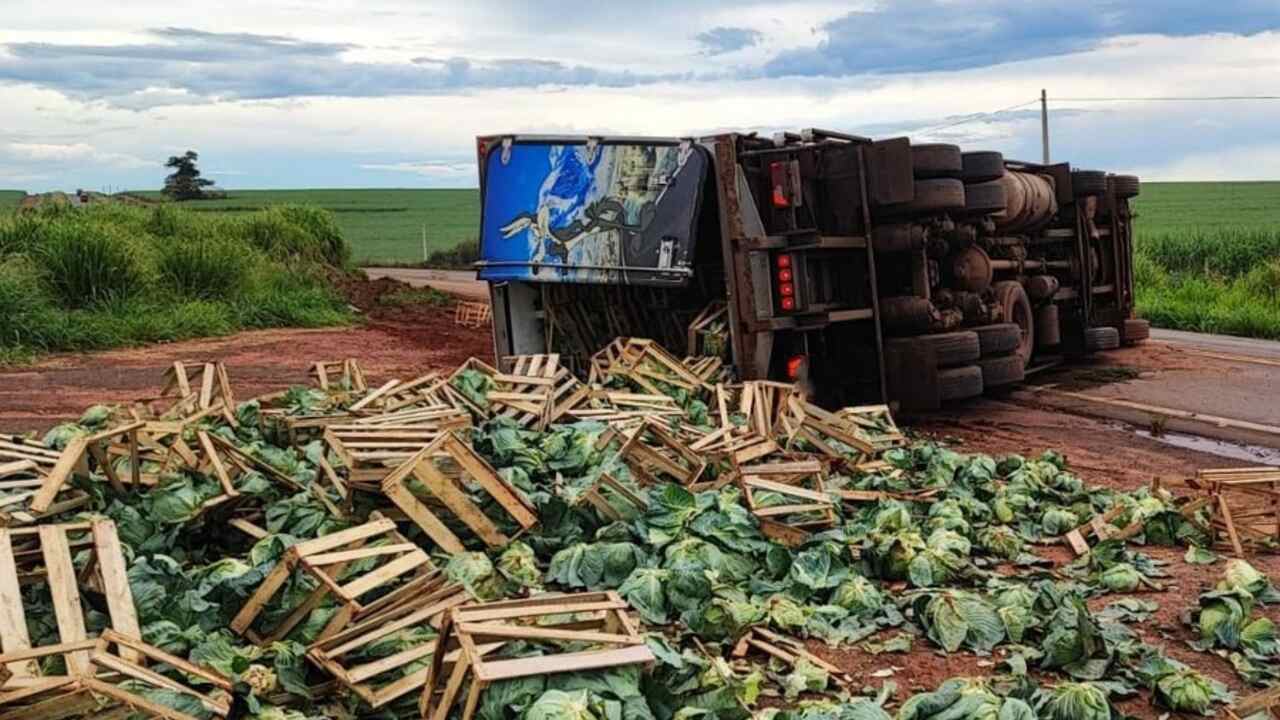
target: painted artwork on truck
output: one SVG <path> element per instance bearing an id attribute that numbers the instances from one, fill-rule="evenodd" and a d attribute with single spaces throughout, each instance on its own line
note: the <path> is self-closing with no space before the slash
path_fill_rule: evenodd
<path id="1" fill-rule="evenodd" d="M 683 285 L 692 273 L 692 249 L 701 191 L 709 165 L 706 151 L 692 143 L 592 143 L 516 141 L 508 145 L 494 144 L 483 160 L 482 179 L 481 280 L 660 285 Z"/>

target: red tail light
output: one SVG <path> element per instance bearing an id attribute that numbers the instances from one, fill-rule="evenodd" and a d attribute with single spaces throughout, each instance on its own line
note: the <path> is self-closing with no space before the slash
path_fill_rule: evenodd
<path id="1" fill-rule="evenodd" d="M 797 355 L 788 359 L 786 365 L 786 372 L 789 379 L 794 381 L 800 378 L 807 364 L 808 360 L 806 355 Z"/>
<path id="2" fill-rule="evenodd" d="M 793 276 L 791 269 L 783 269 L 779 271 L 777 276 L 780 283 L 788 283 L 792 282 Z"/>
<path id="3" fill-rule="evenodd" d="M 790 297 L 794 295 L 794 285 L 790 283 L 784 283 L 780 285 L 779 293 L 784 297 Z"/>
<path id="4" fill-rule="evenodd" d="M 783 162 L 771 162 L 770 167 L 770 175 L 772 190 L 772 202 L 775 207 L 782 208 L 790 207 L 789 177 L 787 164 Z"/>
<path id="5" fill-rule="evenodd" d="M 790 311 L 795 309 L 796 305 L 794 297 L 784 297 L 781 301 L 781 305 L 782 309 L 786 311 Z"/>
<path id="6" fill-rule="evenodd" d="M 792 263 L 791 256 L 784 254 L 782 255 L 778 255 L 775 262 L 778 268 L 783 269 L 791 268 Z"/>

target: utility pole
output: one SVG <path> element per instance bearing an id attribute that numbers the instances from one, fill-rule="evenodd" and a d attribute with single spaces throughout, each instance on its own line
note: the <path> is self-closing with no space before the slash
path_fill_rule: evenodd
<path id="1" fill-rule="evenodd" d="M 1049 131 L 1048 119 L 1047 96 L 1047 91 L 1042 89 L 1040 98 L 1041 104 L 1042 145 L 1043 153 L 1043 164 L 1047 165 L 1051 163 L 1050 156 Z"/>

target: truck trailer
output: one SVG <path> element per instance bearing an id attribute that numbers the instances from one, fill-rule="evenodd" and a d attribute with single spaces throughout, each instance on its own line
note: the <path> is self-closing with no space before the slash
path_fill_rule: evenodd
<path id="1" fill-rule="evenodd" d="M 905 409 L 924 409 L 1013 386 L 1037 367 L 1142 341 L 1149 333 L 1148 323 L 1133 316 L 1132 199 L 1141 189 L 1135 176 L 1008 160 L 996 151 L 964 152 L 954 144 L 912 144 L 908 138 L 877 140 L 839 132 L 812 129 L 767 137 L 736 132 L 697 138 L 508 135 L 477 138 L 481 209 L 479 277 L 490 286 L 495 357 L 557 352 L 563 364 L 585 375 L 592 355 L 618 336 L 654 339 L 679 356 L 721 356 L 738 380 L 772 379 L 803 383 L 827 404 L 897 401 Z"/>

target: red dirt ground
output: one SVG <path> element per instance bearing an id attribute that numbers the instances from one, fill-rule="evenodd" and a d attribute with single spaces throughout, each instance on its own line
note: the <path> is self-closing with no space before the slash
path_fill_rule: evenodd
<path id="1" fill-rule="evenodd" d="M 380 384 L 391 378 L 410 378 L 431 370 L 451 369 L 472 356 L 488 357 L 493 353 L 487 329 L 466 329 L 454 324 L 452 304 L 393 306 L 378 302 L 388 294 L 409 287 L 393 280 L 343 282 L 343 289 L 353 306 L 361 310 L 365 321 L 357 326 L 323 329 L 250 331 L 222 337 L 87 354 L 54 355 L 28 366 L 0 370 L 0 433 L 42 432 L 58 422 L 77 418 L 87 406 L 97 403 L 121 403 L 157 395 L 164 370 L 174 361 L 224 360 L 237 397 L 245 399 L 306 382 L 311 363 L 320 360 L 359 359 L 370 383 Z"/>
<path id="2" fill-rule="evenodd" d="M 406 286 L 391 279 L 355 283 L 345 289 L 355 306 L 367 311 L 366 323 L 352 328 L 245 332 L 228 337 L 92 354 L 54 356 L 28 367 L 0 371 L 0 431 L 17 432 L 44 429 L 61 420 L 75 418 L 88 404 L 144 398 L 157 392 L 162 372 L 173 360 L 225 360 L 237 395 L 245 398 L 305 382 L 311 361 L 357 357 L 373 384 L 395 377 L 407 378 L 431 369 L 451 369 L 471 355 L 488 358 L 492 352 L 488 329 L 468 330 L 454 325 L 452 307 L 430 306 L 395 308 L 379 304 L 378 298 Z M 905 421 L 914 432 L 955 443 L 958 451 L 1035 456 L 1050 447 L 1066 454 L 1071 468 L 1088 483 L 1129 490 L 1150 484 L 1154 478 L 1186 478 L 1199 469 L 1243 464 L 1204 453 L 1177 448 L 1136 435 L 1120 425 L 1038 409 L 993 397 Z M 1140 548 L 1142 552 L 1168 563 L 1164 590 L 1140 595 L 1161 605 L 1154 617 L 1136 628 L 1143 638 L 1240 692 L 1245 692 L 1227 660 L 1191 650 L 1186 644 L 1194 635 L 1179 622 L 1182 611 L 1195 604 L 1197 595 L 1221 576 L 1224 565 L 1194 566 L 1182 562 L 1182 549 Z M 934 649 L 926 640 L 918 638 L 911 653 L 871 655 L 854 646 L 833 649 L 812 641 L 809 648 L 869 685 L 884 682 L 871 676 L 877 670 L 894 667 L 898 702 L 913 692 L 934 687 L 951 676 L 989 674 L 1001 655 L 986 658 L 963 652 L 948 656 Z M 1077 367 L 1045 380 L 1082 386 L 1121 379 L 1127 375 L 1175 370 L 1214 370 L 1214 361 L 1156 343 L 1105 355 L 1088 367 Z M 1165 714 L 1140 698 L 1122 703 L 1122 709 L 1138 718 L 1156 718 Z M 1254 566 L 1280 581 L 1280 555 L 1250 557 Z M 1062 564 L 1071 559 L 1064 547 L 1041 548 L 1040 553 Z M 1090 601 L 1095 609 L 1122 596 L 1112 595 Z M 1280 623 L 1280 611 L 1272 607 L 1263 612 Z"/>

